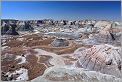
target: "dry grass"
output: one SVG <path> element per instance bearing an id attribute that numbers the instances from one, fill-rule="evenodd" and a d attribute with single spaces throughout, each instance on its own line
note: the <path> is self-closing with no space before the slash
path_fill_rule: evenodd
<path id="1" fill-rule="evenodd" d="M 19 47 L 23 46 L 23 42 L 18 40 L 12 40 L 8 41 L 5 45 L 5 46 L 14 47 Z"/>
<path id="2" fill-rule="evenodd" d="M 68 54 L 72 53 L 77 49 L 80 47 L 84 47 L 89 48 L 93 46 L 91 45 L 83 45 L 77 44 L 73 42 L 70 42 L 70 45 L 67 47 L 53 47 L 49 45 L 45 46 L 47 45 L 41 46 L 37 46 L 32 48 L 40 48 L 49 52 L 51 52 L 55 53 L 59 55 L 64 54 Z"/>
<path id="3" fill-rule="evenodd" d="M 54 38 L 52 38 L 42 39 L 42 36 L 41 39 L 40 39 L 38 35 L 31 35 L 33 36 L 28 35 L 27 37 L 27 35 L 22 37 L 26 38 L 24 37 L 26 37 L 27 40 L 26 41 L 12 40 L 11 41 L 7 43 L 7 46 L 11 47 L 10 51 L 9 49 L 9 53 L 11 53 L 16 54 L 24 52 L 22 51 L 24 50 L 20 47 L 25 46 L 35 48 L 40 48 L 50 52 L 53 52 L 57 54 L 58 54 L 73 53 L 74 51 L 75 50 L 80 47 L 82 47 L 73 42 L 69 41 L 69 46 L 65 47 L 54 47 L 50 45 L 51 43 L 52 41 L 53 43 Z M 28 40 L 32 38 L 34 38 L 36 39 Z M 19 47 L 21 48 L 16 48 Z"/>
<path id="4" fill-rule="evenodd" d="M 3 50 L 2 52 L 2 56 L 3 56 L 7 53 L 9 54 L 13 54 L 15 58 L 16 57 L 16 55 L 21 55 L 23 54 L 27 56 L 26 59 L 27 63 L 19 64 L 18 63 L 22 60 L 17 60 L 13 59 L 9 61 L 7 60 L 3 60 L 1 63 L 1 70 L 6 73 L 7 72 L 12 72 L 18 69 L 23 68 L 28 69 L 28 72 L 29 80 L 31 80 L 41 75 L 43 75 L 43 74 L 47 67 L 49 67 L 49 58 L 50 60 L 51 56 L 44 56 L 44 55 L 37 57 L 38 56 L 34 55 L 38 53 L 33 50 L 33 49 L 38 48 L 44 49 L 44 50 L 55 53 L 59 55 L 63 54 L 72 53 L 78 48 L 83 46 L 84 45 L 79 45 L 71 41 L 69 41 L 69 46 L 65 47 L 54 47 L 50 45 L 51 43 L 55 38 L 51 38 L 47 37 L 46 40 L 43 36 L 33 35 L 25 35 L 27 36 L 23 36 L 22 38 L 26 38 L 22 41 L 16 39 L 18 38 L 12 38 L 8 40 L 6 46 L 11 47 L 7 50 Z M 68 61 L 64 61 L 68 64 L 72 64 L 73 59 L 71 59 L 71 63 L 68 59 Z M 22 46 L 26 46 L 26 48 L 25 48 Z M 27 55 L 25 54 L 30 53 Z"/>
<path id="5" fill-rule="evenodd" d="M 28 63 L 24 64 L 24 67 L 29 70 L 28 71 L 29 80 L 31 80 L 43 74 L 46 69 L 46 66 L 43 64 L 37 63 L 37 59 L 39 59 L 34 55 L 28 55 L 27 58 Z"/>
<path id="6" fill-rule="evenodd" d="M 39 76 L 43 75 L 44 71 L 46 70 L 46 66 L 43 64 L 36 63 L 32 64 L 30 63 L 26 65 L 28 68 L 28 72 L 29 80 L 31 80 Z"/>
<path id="7" fill-rule="evenodd" d="M 51 43 L 53 40 L 52 38 L 48 38 L 44 40 L 29 40 L 24 43 L 24 45 L 29 46 L 27 47 L 38 46 L 47 45 Z"/>
<path id="8" fill-rule="evenodd" d="M 46 66 L 44 64 L 41 64 L 41 62 L 43 63 L 44 62 L 47 61 L 47 57 L 45 57 L 45 59 L 43 59 L 44 60 L 43 62 L 42 61 L 40 61 L 40 63 L 37 62 L 38 58 L 33 53 L 36 53 L 33 50 L 28 50 L 28 53 L 29 51 L 32 51 L 30 52 L 31 53 L 31 55 L 27 55 L 26 59 L 27 63 L 23 63 L 23 64 L 18 64 L 21 60 L 15 60 L 15 58 L 13 60 L 10 61 L 5 60 L 1 62 L 1 65 L 2 66 L 1 69 L 4 73 L 7 73 L 7 72 L 14 72 L 16 70 L 22 68 L 28 69 L 28 76 L 29 76 L 29 80 L 31 80 L 43 74 L 46 68 Z M 3 75 L 2 78 L 5 78 Z M 41 60 L 41 58 L 40 59 Z M 15 55 L 16 56 L 16 55 Z M 43 57 L 44 58 L 44 57 Z"/>
<path id="9" fill-rule="evenodd" d="M 53 40 L 53 38 L 50 38 L 44 39 L 45 37 L 40 36 L 36 35 L 32 34 L 34 35 L 26 35 L 21 38 L 25 38 L 24 39 L 23 41 L 17 40 L 17 38 L 11 38 L 8 40 L 7 41 L 6 45 L 4 46 L 8 46 L 12 48 L 13 47 L 20 47 L 25 46 L 29 47 L 41 45 L 39 46 L 43 45 L 47 45 L 50 44 Z"/>
<path id="10" fill-rule="evenodd" d="M 25 38 L 27 40 L 31 39 L 34 40 L 40 40 L 38 39 L 43 40 L 43 37 L 36 34 L 31 34 L 33 35 L 26 35 L 22 37 Z"/>
<path id="11" fill-rule="evenodd" d="M 55 53 L 59 55 L 61 54 L 72 53 L 78 48 L 82 46 L 83 45 L 77 45 L 76 43 L 72 42 L 69 43 L 71 44 L 67 47 L 53 47 L 49 45 L 40 46 L 36 46 L 32 48 L 40 48 L 47 51 Z"/>
<path id="12" fill-rule="evenodd" d="M 43 63 L 47 63 L 45 62 L 50 61 L 48 60 L 52 57 L 50 56 L 41 55 L 38 62 Z"/>
<path id="13" fill-rule="evenodd" d="M 13 47 L 11 48 L 6 51 L 2 51 L 2 55 L 6 54 L 7 53 L 17 55 L 25 54 L 26 52 L 25 53 L 26 49 L 25 51 L 22 47 Z"/>
<path id="14" fill-rule="evenodd" d="M 12 72 L 16 70 L 18 68 L 16 67 L 18 62 L 14 60 L 11 61 L 1 61 L 1 70 L 5 72 Z"/>

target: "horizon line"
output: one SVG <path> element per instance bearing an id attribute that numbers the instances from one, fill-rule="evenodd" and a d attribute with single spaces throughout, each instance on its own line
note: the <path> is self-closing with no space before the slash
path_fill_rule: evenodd
<path id="1" fill-rule="evenodd" d="M 27 21 L 32 20 L 55 20 L 53 21 L 57 20 L 55 21 L 63 20 L 72 21 L 68 19 L 53 19 L 49 18 L 41 19 L 17 19 L 11 18 L 13 19 L 9 18 L 11 19 L 7 18 L 1 18 L 1 20 L 25 20 L 23 21 L 29 20 Z M 79 22 L 81 20 L 91 20 L 102 21 L 106 20 L 104 21 L 122 21 L 120 20 L 116 20 L 104 19 L 78 19 Z M 73 21 L 77 21 L 77 20 L 71 20 Z"/>

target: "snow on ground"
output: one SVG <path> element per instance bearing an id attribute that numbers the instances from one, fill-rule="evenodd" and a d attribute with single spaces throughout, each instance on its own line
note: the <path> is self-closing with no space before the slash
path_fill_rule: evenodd
<path id="1" fill-rule="evenodd" d="M 24 80 L 28 80 L 28 70 L 27 69 L 19 68 L 21 69 L 17 71 L 16 69 L 16 73 L 19 73 L 20 75 L 20 76 L 16 78 L 16 81 Z"/>
<path id="2" fill-rule="evenodd" d="M 34 35 L 35 34 L 41 33 L 39 31 L 35 29 L 34 31 Z"/>
<path id="3" fill-rule="evenodd" d="M 5 41 L 2 41 L 3 44 L 1 45 L 6 45 Z"/>
<path id="4" fill-rule="evenodd" d="M 23 38 L 17 38 L 17 40 L 22 41 L 25 39 Z"/>
<path id="5" fill-rule="evenodd" d="M 24 80 L 22 81 L 26 80 L 24 81 L 28 80 L 28 70 L 23 68 L 20 68 L 20 69 L 13 72 L 13 73 L 8 72 L 5 74 L 9 76 L 7 77 L 12 77 L 12 75 L 14 75 L 18 74 L 19 76 L 14 80 L 12 81 L 20 81 Z"/>
<path id="6" fill-rule="evenodd" d="M 0 50 L 4 50 L 9 46 L 4 46 L 0 48 L 2 49 Z"/>
<path id="7" fill-rule="evenodd" d="M 20 64 L 28 62 L 26 61 L 26 57 L 21 56 L 17 56 L 16 59 L 16 60 L 21 59 L 21 62 L 17 63 Z"/>

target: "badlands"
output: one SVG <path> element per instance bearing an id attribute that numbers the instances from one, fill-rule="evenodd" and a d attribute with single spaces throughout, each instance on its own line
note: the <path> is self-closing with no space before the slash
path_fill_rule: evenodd
<path id="1" fill-rule="evenodd" d="M 121 35 L 122 27 L 120 23 L 119 22 L 103 20 L 85 20 L 73 21 L 63 20 L 57 21 L 50 19 L 46 19 L 42 20 L 30 20 L 26 21 L 18 20 L 2 20 L 1 22 L 2 26 L 1 31 L 2 36 L 1 37 L 1 52 L 2 50 L 1 57 L 1 80 L 4 81 L 30 81 L 34 82 L 38 81 L 43 82 L 74 82 L 72 81 L 79 82 L 122 82 L 121 75 Z"/>

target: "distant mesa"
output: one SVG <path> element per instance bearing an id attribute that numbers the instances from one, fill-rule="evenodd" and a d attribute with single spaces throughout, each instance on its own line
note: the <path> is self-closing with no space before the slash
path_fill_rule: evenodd
<path id="1" fill-rule="evenodd" d="M 33 31 L 34 29 L 31 25 L 29 21 L 24 21 L 26 22 L 23 21 L 19 23 L 18 31 Z"/>
<path id="2" fill-rule="evenodd" d="M 16 31 L 33 31 L 34 29 L 32 26 L 31 22 L 29 21 L 22 21 L 22 22 L 18 20 L 13 20 L 15 19 L 11 20 L 13 19 L 4 19 L 6 20 L 1 20 L 1 26 L 2 26 L 1 30 L 1 34 L 4 35 L 18 35 L 20 34 Z"/>
<path id="3" fill-rule="evenodd" d="M 5 33 L 8 35 L 19 35 L 15 28 L 17 27 L 14 23 L 12 26 L 11 24 L 11 28 Z"/>
<path id="4" fill-rule="evenodd" d="M 16 24 L 15 22 L 11 22 L 7 21 L 9 22 L 3 22 L 1 30 L 1 34 L 4 35 L 4 34 L 9 35 L 19 35 L 17 31 L 16 30 L 17 25 Z"/>

